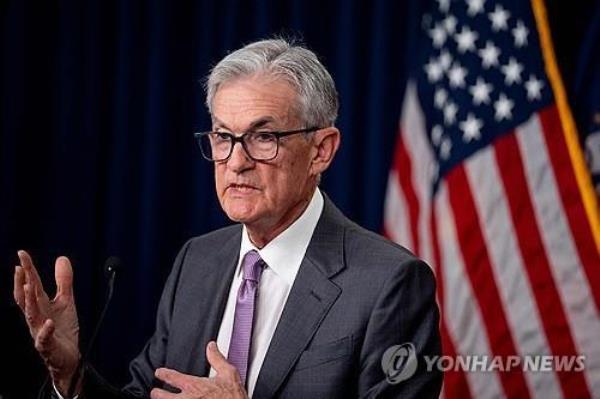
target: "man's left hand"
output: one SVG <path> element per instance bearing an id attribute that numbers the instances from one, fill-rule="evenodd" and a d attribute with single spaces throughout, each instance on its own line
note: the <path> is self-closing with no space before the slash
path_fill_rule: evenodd
<path id="1" fill-rule="evenodd" d="M 206 352 L 208 361 L 217 374 L 214 378 L 198 377 L 184 374 L 174 370 L 165 368 L 156 369 L 155 376 L 162 381 L 180 390 L 180 393 L 171 393 L 163 389 L 155 388 L 151 391 L 151 399 L 198 399 L 202 398 L 247 399 L 248 397 L 238 372 L 233 365 L 231 365 L 219 351 L 215 342 L 211 341 L 207 346 Z"/>

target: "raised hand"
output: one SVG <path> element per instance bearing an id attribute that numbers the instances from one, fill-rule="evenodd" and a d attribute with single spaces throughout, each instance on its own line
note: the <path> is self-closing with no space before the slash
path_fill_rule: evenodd
<path id="1" fill-rule="evenodd" d="M 171 393 L 155 387 L 151 392 L 151 399 L 208 399 L 212 398 L 217 399 L 247 399 L 248 397 L 240 378 L 239 374 L 233 365 L 231 365 L 219 351 L 214 341 L 208 344 L 206 349 L 207 359 L 218 374 L 213 378 L 199 377 L 184 374 L 174 370 L 165 368 L 160 368 L 155 371 L 155 377 L 180 390 L 180 393 Z"/>
<path id="2" fill-rule="evenodd" d="M 79 326 L 73 292 L 73 273 L 70 261 L 65 257 L 56 258 L 55 267 L 56 295 L 51 301 L 43 287 L 38 273 L 28 253 L 24 251 L 18 251 L 20 265 L 15 267 L 14 280 L 14 298 L 24 315 L 37 351 L 44 361 L 55 384 L 61 393 L 66 394 L 71 380 L 75 373 L 80 356 L 79 345 Z"/>

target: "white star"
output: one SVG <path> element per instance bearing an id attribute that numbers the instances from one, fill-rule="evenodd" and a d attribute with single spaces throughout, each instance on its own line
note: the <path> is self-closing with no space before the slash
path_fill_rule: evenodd
<path id="1" fill-rule="evenodd" d="M 499 5 L 497 5 L 492 13 L 489 13 L 488 16 L 492 23 L 492 30 L 494 31 L 507 30 L 508 26 L 507 22 L 510 16 L 510 13 Z"/>
<path id="2" fill-rule="evenodd" d="M 468 26 L 464 26 L 460 33 L 456 33 L 454 37 L 458 45 L 458 49 L 461 53 L 465 53 L 467 51 L 475 51 L 475 42 L 478 38 L 478 34 L 474 31 L 471 30 Z"/>
<path id="3" fill-rule="evenodd" d="M 440 148 L 440 154 L 441 158 L 445 160 L 449 158 L 451 149 L 452 149 L 452 143 L 450 139 L 446 138 L 442 141 Z"/>
<path id="4" fill-rule="evenodd" d="M 436 24 L 436 26 L 429 31 L 430 36 L 432 39 L 434 47 L 439 48 L 443 46 L 446 40 L 447 36 L 446 32 L 444 28 L 438 24 Z"/>
<path id="5" fill-rule="evenodd" d="M 449 82 L 451 87 L 455 88 L 460 87 L 465 87 L 465 78 L 467 74 L 467 70 L 458 64 L 454 64 L 448 72 L 448 76 Z"/>
<path id="6" fill-rule="evenodd" d="M 429 63 L 424 66 L 424 69 L 428 77 L 428 80 L 431 84 L 440 80 L 443 74 L 443 70 L 441 66 L 434 58 L 430 59 Z"/>
<path id="7" fill-rule="evenodd" d="M 529 32 L 529 31 L 526 26 L 525 26 L 521 20 L 519 20 L 516 27 L 512 29 L 512 33 L 514 38 L 514 42 L 515 46 L 519 48 L 524 46 L 527 45 L 527 39 Z"/>
<path id="8" fill-rule="evenodd" d="M 450 6 L 450 0 L 437 0 L 439 6 L 439 10 L 444 13 L 448 11 Z"/>
<path id="9" fill-rule="evenodd" d="M 483 103 L 489 104 L 490 100 L 489 94 L 493 90 L 493 86 L 491 84 L 487 83 L 479 76 L 475 85 L 471 86 L 469 90 L 473 97 L 473 102 L 475 105 L 479 105 Z"/>
<path id="10" fill-rule="evenodd" d="M 485 48 L 478 50 L 478 53 L 482 60 L 482 66 L 486 69 L 490 68 L 489 67 L 497 65 L 500 52 L 499 48 L 495 46 L 492 42 L 488 41 L 487 40 Z"/>
<path id="11" fill-rule="evenodd" d="M 440 143 L 443 135 L 443 130 L 441 126 L 439 125 L 434 125 L 431 132 L 432 136 L 432 142 L 433 142 L 435 146 L 439 146 Z"/>
<path id="12" fill-rule="evenodd" d="M 512 110 L 514 106 L 514 102 L 506 97 L 504 93 L 501 93 L 498 100 L 494 103 L 495 113 L 495 118 L 498 122 L 504 119 L 512 119 Z"/>
<path id="13" fill-rule="evenodd" d="M 505 76 L 505 82 L 507 85 L 511 85 L 514 83 L 521 83 L 521 73 L 523 70 L 523 66 L 517 62 L 515 58 L 511 57 L 508 64 L 502 66 L 501 68 L 502 72 Z"/>
<path id="14" fill-rule="evenodd" d="M 483 126 L 483 122 L 479 119 L 475 118 L 475 116 L 471 113 L 469 113 L 466 120 L 465 120 L 459 124 L 460 128 L 463 132 L 463 141 L 467 142 L 471 142 L 472 140 L 476 140 L 480 139 L 481 135 L 480 130 Z"/>
<path id="15" fill-rule="evenodd" d="M 441 109 L 445 104 L 448 98 L 448 94 L 446 90 L 442 88 L 438 88 L 435 92 L 434 97 L 434 103 L 436 107 L 436 108 Z"/>
<path id="16" fill-rule="evenodd" d="M 454 123 L 456 119 L 456 115 L 458 111 L 458 109 L 457 105 L 452 102 L 447 102 L 443 110 L 444 118 L 444 122 L 446 125 L 450 125 Z"/>
<path id="17" fill-rule="evenodd" d="M 533 99 L 537 100 L 541 99 L 541 91 L 544 85 L 542 81 L 537 79 L 534 75 L 530 75 L 529 79 L 525 83 L 525 87 L 527 92 L 527 96 L 528 100 L 532 101 Z"/>
<path id="18" fill-rule="evenodd" d="M 452 57 L 450 53 L 446 50 L 443 50 L 440 55 L 438 59 L 438 61 L 444 71 L 446 71 L 450 66 L 452 62 Z"/>
<path id="19" fill-rule="evenodd" d="M 448 34 L 452 34 L 455 32 L 457 23 L 457 19 L 452 15 L 448 15 L 442 22 Z"/>
<path id="20" fill-rule="evenodd" d="M 482 12 L 484 8 L 484 6 L 485 0 L 467 0 L 468 7 L 467 14 L 472 17 Z"/>

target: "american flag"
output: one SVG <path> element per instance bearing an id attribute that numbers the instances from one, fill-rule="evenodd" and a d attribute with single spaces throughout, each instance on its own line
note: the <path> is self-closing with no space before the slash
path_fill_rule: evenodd
<path id="1" fill-rule="evenodd" d="M 529 355 L 585 355 L 585 370 L 533 372 L 515 368 L 511 371 L 479 372 L 447 371 L 442 394 L 449 398 L 577 398 L 600 397 L 600 222 L 596 200 L 558 74 L 542 1 L 437 0 L 422 18 L 420 38 L 414 69 L 406 90 L 392 168 L 389 175 L 384 216 L 386 235 L 428 261 L 437 275 L 443 349 L 446 355 L 524 356 Z"/>

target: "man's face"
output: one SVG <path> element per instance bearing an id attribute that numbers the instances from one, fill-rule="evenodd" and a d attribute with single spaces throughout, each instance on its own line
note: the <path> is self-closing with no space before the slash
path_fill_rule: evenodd
<path id="1" fill-rule="evenodd" d="M 239 143 L 235 145 L 230 158 L 226 161 L 215 163 L 215 178 L 217 194 L 222 207 L 230 219 L 243 223 L 250 227 L 275 230 L 279 227 L 291 222 L 310 199 L 316 178 L 315 173 L 311 169 L 311 157 L 316 153 L 311 140 L 301 134 L 286 137 L 279 139 L 279 149 L 277 157 L 270 161 L 255 161 L 250 158 Z M 213 117 L 213 130 L 232 132 L 237 135 L 252 131 L 277 131 L 303 128 L 294 107 L 297 103 L 295 90 L 285 81 L 262 75 L 242 78 L 221 85 L 214 96 L 212 105 Z"/>

